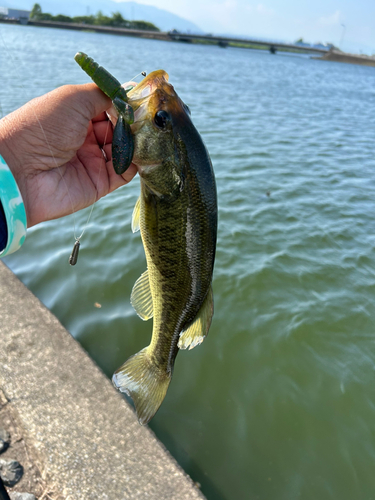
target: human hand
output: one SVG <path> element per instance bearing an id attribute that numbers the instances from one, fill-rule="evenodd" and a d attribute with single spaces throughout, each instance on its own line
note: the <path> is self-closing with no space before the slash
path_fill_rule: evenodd
<path id="1" fill-rule="evenodd" d="M 105 111 L 111 107 L 111 101 L 93 84 L 64 86 L 31 101 L 19 109 L 0 120 L 0 152 L 11 170 L 23 197 L 29 227 L 41 222 L 61 217 L 88 206 L 107 194 L 130 181 L 138 171 L 133 163 L 122 176 L 115 173 L 112 164 L 111 146 L 113 133 Z M 101 148 L 105 151 L 108 161 L 104 160 Z"/>

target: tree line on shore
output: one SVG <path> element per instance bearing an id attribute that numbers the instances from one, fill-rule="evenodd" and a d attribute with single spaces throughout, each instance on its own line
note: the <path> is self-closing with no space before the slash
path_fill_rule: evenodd
<path id="1" fill-rule="evenodd" d="M 154 24 L 146 21 L 138 20 L 131 21 L 124 19 L 121 13 L 119 12 L 112 13 L 111 17 L 104 15 L 100 10 L 96 15 L 80 16 L 70 17 L 62 14 L 54 15 L 47 13 L 43 13 L 40 4 L 35 3 L 30 14 L 30 19 L 37 21 L 50 21 L 72 23 L 76 23 L 92 25 L 117 27 L 130 29 L 156 31 L 161 31 Z"/>

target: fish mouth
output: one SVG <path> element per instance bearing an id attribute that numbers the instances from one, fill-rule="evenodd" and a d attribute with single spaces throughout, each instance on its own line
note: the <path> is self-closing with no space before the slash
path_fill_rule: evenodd
<path id="1" fill-rule="evenodd" d="M 166 83 L 168 86 L 169 75 L 163 70 L 157 70 L 152 72 L 146 77 L 130 91 L 128 93 L 129 102 L 135 111 L 143 104 L 145 100 L 151 96 L 158 88 L 164 88 Z"/>
<path id="2" fill-rule="evenodd" d="M 147 118 L 149 104 L 148 104 L 150 99 L 158 88 L 163 88 L 167 86 L 174 88 L 168 84 L 169 76 L 164 70 L 157 70 L 152 72 L 139 83 L 133 82 L 128 82 L 123 84 L 122 87 L 125 88 L 131 85 L 135 86 L 127 94 L 129 104 L 132 106 L 134 113 L 134 122 L 141 122 Z M 113 105 L 107 110 L 107 114 L 114 127 L 116 125 L 118 113 Z"/>
<path id="3" fill-rule="evenodd" d="M 127 94 L 129 103 L 133 109 L 134 113 L 134 123 L 132 127 L 133 134 L 134 133 L 141 128 L 143 123 L 150 119 L 154 111 L 155 105 L 154 103 L 159 101 L 158 95 L 160 92 L 165 93 L 165 89 L 169 87 L 174 88 L 168 83 L 169 75 L 163 70 L 157 70 L 152 72 L 146 77 L 130 91 Z"/>

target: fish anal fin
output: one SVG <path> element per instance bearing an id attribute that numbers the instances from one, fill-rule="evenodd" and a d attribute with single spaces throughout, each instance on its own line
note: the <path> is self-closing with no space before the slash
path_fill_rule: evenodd
<path id="1" fill-rule="evenodd" d="M 139 316 L 145 321 L 146 321 L 153 317 L 153 304 L 150 285 L 149 280 L 148 270 L 146 270 L 135 283 L 132 291 L 130 300 L 133 307 Z"/>
<path id="2" fill-rule="evenodd" d="M 137 201 L 133 210 L 132 219 L 132 225 L 131 223 L 132 232 L 134 233 L 140 230 L 140 196 Z"/>
<path id="3" fill-rule="evenodd" d="M 156 413 L 164 399 L 172 376 L 159 367 L 154 363 L 148 353 L 147 347 L 128 359 L 114 374 L 112 380 L 113 384 L 120 392 L 125 393 L 131 397 L 134 403 L 138 419 L 140 424 L 144 425 L 148 423 Z"/>
<path id="4" fill-rule="evenodd" d="M 179 349 L 191 349 L 202 343 L 204 339 L 207 335 L 211 324 L 213 313 L 213 297 L 212 286 L 211 286 L 203 303 L 195 319 L 186 329 L 181 332 L 178 344 Z"/>

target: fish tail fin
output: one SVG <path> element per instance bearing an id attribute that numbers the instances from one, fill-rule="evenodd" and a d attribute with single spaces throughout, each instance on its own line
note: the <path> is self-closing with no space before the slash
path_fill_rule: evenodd
<path id="1" fill-rule="evenodd" d="M 156 365 L 149 356 L 148 347 L 146 347 L 128 359 L 114 374 L 112 380 L 113 384 L 120 392 L 125 393 L 131 397 L 134 403 L 139 423 L 143 425 L 149 422 L 158 410 L 166 394 L 172 376 Z"/>

